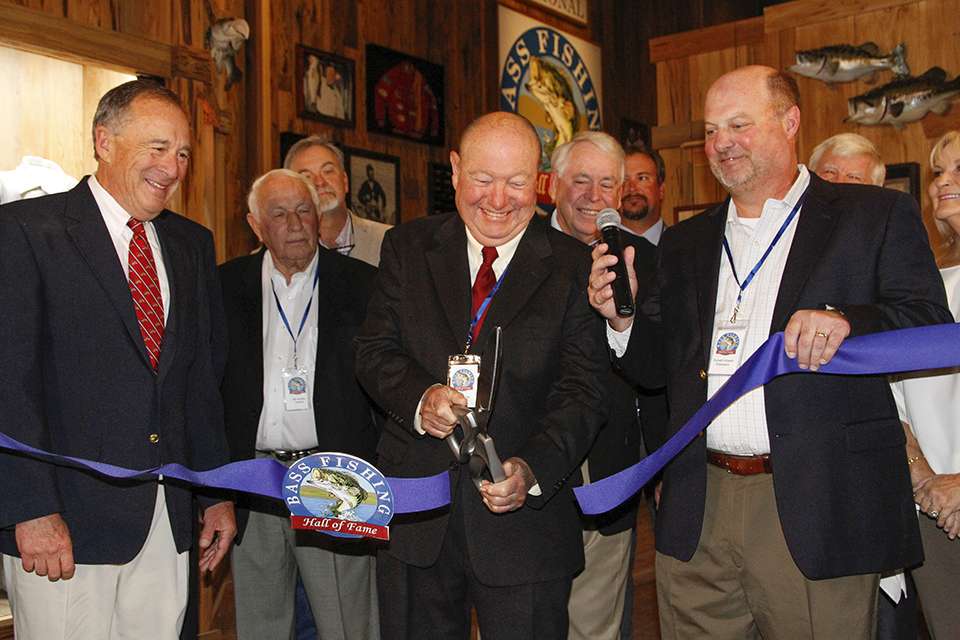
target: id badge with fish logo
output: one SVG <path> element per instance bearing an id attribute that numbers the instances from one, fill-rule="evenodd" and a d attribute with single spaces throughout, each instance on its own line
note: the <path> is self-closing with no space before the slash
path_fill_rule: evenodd
<path id="1" fill-rule="evenodd" d="M 319 452 L 302 458 L 290 466 L 283 480 L 282 496 L 291 514 L 291 528 L 318 531 L 337 537 L 348 538 L 366 537 L 381 540 L 389 540 L 388 524 L 394 512 L 394 496 L 384 476 L 377 468 L 360 458 L 339 452 Z"/>

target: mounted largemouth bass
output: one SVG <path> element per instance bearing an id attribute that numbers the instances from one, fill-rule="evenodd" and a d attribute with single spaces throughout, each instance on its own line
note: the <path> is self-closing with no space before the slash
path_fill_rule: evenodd
<path id="1" fill-rule="evenodd" d="M 796 63 L 790 67 L 791 71 L 800 75 L 824 81 L 829 84 L 851 81 L 867 75 L 874 76 L 867 81 L 874 82 L 877 71 L 889 69 L 897 76 L 908 76 L 910 71 L 906 61 L 906 51 L 905 44 L 901 43 L 890 53 L 885 55 L 880 52 L 878 45 L 872 42 L 867 42 L 857 46 L 843 44 L 796 52 Z"/>
<path id="2" fill-rule="evenodd" d="M 922 76 L 901 78 L 848 100 L 848 116 L 844 121 L 867 125 L 890 124 L 899 129 L 907 123 L 918 121 L 931 111 L 942 115 L 950 109 L 951 103 L 960 93 L 960 76 L 948 81 L 946 71 L 939 67 L 931 67 Z"/>

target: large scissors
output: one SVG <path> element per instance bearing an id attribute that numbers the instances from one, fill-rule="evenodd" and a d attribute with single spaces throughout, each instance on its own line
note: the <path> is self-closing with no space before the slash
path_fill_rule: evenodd
<path id="1" fill-rule="evenodd" d="M 500 458 L 496 451 L 493 439 L 486 431 L 492 411 L 499 374 L 499 368 L 502 350 L 501 343 L 502 327 L 496 326 L 494 332 L 494 348 L 493 361 L 489 368 L 481 372 L 478 382 L 476 410 L 456 404 L 453 408 L 461 434 L 457 434 L 457 427 L 445 438 L 456 459 L 462 464 L 467 464 L 474 484 L 479 491 L 483 480 L 499 482 L 506 478 Z"/>

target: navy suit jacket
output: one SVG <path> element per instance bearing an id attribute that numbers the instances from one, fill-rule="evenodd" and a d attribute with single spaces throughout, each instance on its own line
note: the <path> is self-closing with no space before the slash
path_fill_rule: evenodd
<path id="1" fill-rule="evenodd" d="M 126 277 L 86 179 L 69 192 L 0 206 L 0 363 L 0 429 L 19 440 L 47 450 L 136 469 L 147 469 L 173 461 L 199 470 L 228 462 L 218 384 L 225 351 L 222 309 L 211 234 L 204 227 L 165 210 L 154 221 L 170 286 L 170 301 L 158 371 L 152 369 L 141 337 Z M 87 472 L 4 452 L 0 456 L 0 476 L 5 484 L 0 494 L 0 547 L 4 553 L 18 555 L 14 537 L 15 523 L 60 512 L 70 530 L 77 563 L 125 563 L 132 559 L 145 541 L 155 505 L 157 481 L 109 480 Z M 191 489 L 171 482 L 165 484 L 166 502 L 177 548 L 182 552 L 192 544 Z"/>
<path id="2" fill-rule="evenodd" d="M 540 497 L 528 496 L 523 508 L 500 516 L 490 512 L 443 440 L 414 432 L 413 422 L 417 405 L 428 386 L 446 381 L 448 356 L 462 352 L 470 321 L 471 293 L 465 226 L 456 213 L 419 219 L 391 229 L 385 234 L 377 286 L 357 342 L 357 376 L 372 397 L 389 415 L 378 449 L 380 470 L 390 476 L 427 476 L 450 469 L 452 499 L 465 521 L 467 549 L 478 580 L 494 587 L 570 577 L 583 566 L 582 531 L 571 488 L 579 477 L 579 467 L 606 416 L 603 376 L 610 367 L 602 320 L 587 306 L 586 289 L 590 261 L 587 247 L 544 224 L 530 224 L 521 239 L 497 294 L 493 298 L 473 350 L 482 355 L 496 326 L 503 327 L 502 371 L 488 428 L 502 460 L 517 455 L 529 464 L 543 492 Z M 393 518 L 388 553 L 406 563 L 423 567 L 432 565 L 437 559 L 448 524 L 449 508 Z"/>
<path id="3" fill-rule="evenodd" d="M 798 568 L 810 579 L 889 571 L 918 564 L 923 559 L 904 448 L 905 438 L 885 376 L 836 376 L 806 373 L 781 376 L 764 386 L 776 502 L 787 545 Z M 823 309 L 826 304 L 844 311 L 854 335 L 953 321 L 915 200 L 906 194 L 871 186 L 830 184 L 812 175 L 783 274 L 769 333 L 782 332 L 793 313 L 802 309 Z M 671 405 L 670 430 L 672 435 L 706 401 L 708 368 L 727 203 L 667 230 L 660 244 L 659 306 L 653 296 L 644 307 L 655 315 L 658 305 L 663 323 L 653 325 L 640 315 L 622 362 L 634 377 L 645 378 L 656 363 L 651 347 L 663 343 L 663 362 Z M 659 552 L 684 560 L 692 558 L 701 535 L 706 485 L 706 438 L 697 438 L 666 467 L 655 538 Z"/>

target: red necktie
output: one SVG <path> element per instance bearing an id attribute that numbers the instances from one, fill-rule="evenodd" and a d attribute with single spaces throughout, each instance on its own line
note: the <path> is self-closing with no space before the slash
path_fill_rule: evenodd
<path id="1" fill-rule="evenodd" d="M 163 306 L 156 266 L 143 222 L 132 218 L 126 224 L 134 233 L 129 245 L 128 264 L 128 281 L 142 337 L 152 366 L 157 369 L 164 330 Z"/>
<path id="2" fill-rule="evenodd" d="M 471 320 L 475 317 L 480 307 L 495 285 L 496 279 L 492 266 L 493 262 L 498 258 L 497 248 L 484 246 L 482 250 L 483 261 L 478 272 L 472 288 L 472 297 Z M 475 324 L 471 336 L 471 342 L 475 341 L 481 329 L 486 313 L 489 309 L 489 304 L 484 313 Z"/>

